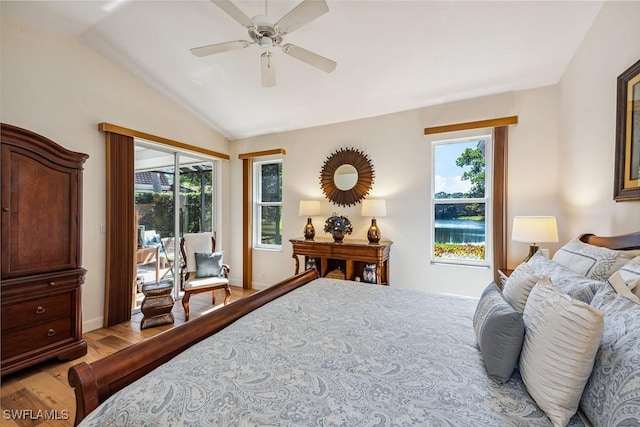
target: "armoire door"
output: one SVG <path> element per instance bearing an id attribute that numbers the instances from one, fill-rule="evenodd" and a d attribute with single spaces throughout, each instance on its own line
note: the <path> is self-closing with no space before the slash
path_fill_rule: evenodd
<path id="1" fill-rule="evenodd" d="M 1 263 L 3 279 L 76 268 L 79 264 L 79 229 L 78 170 L 54 162 L 39 153 L 2 142 L 2 259 Z"/>

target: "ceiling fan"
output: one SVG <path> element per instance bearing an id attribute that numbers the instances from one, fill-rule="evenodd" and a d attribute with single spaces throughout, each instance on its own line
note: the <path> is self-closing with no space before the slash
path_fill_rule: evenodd
<path id="1" fill-rule="evenodd" d="M 230 1 L 222 0 L 210 0 L 247 29 L 251 41 L 243 40 L 238 40 L 192 48 L 190 52 L 196 56 L 201 57 L 237 49 L 246 48 L 254 44 L 258 44 L 264 52 L 261 56 L 262 87 L 275 87 L 276 81 L 273 59 L 273 49 L 278 46 L 283 52 L 293 57 L 328 73 L 332 72 L 336 67 L 336 62 L 315 53 L 292 44 L 282 44 L 284 36 L 292 32 L 329 11 L 328 5 L 325 0 L 304 0 L 288 13 L 278 20 L 268 15 L 267 4 L 265 0 L 265 14 L 250 18 Z"/>

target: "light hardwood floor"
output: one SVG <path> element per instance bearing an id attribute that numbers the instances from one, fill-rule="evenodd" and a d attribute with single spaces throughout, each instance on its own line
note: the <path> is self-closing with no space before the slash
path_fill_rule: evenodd
<path id="1" fill-rule="evenodd" d="M 140 330 L 141 314 L 134 315 L 131 321 L 108 328 L 97 329 L 83 334 L 88 346 L 87 356 L 67 362 L 52 360 L 3 377 L 0 387 L 0 426 L 73 426 L 75 415 L 75 395 L 67 380 L 67 372 L 70 367 L 83 361 L 92 362 L 138 342 L 142 341 L 163 331 L 184 323 L 184 312 L 180 301 L 176 301 L 172 311 L 175 318 L 175 324 Z M 211 306 L 211 293 L 200 294 L 192 296 L 190 302 L 191 319 L 220 307 L 224 295 L 222 291 L 217 291 L 216 297 L 217 305 Z M 232 286 L 231 303 L 255 292 L 245 290 L 240 287 Z"/>

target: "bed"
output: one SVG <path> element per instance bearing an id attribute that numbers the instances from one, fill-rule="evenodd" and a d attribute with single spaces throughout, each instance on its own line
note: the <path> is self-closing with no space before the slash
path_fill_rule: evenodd
<path id="1" fill-rule="evenodd" d="M 308 270 L 276 285 L 90 364 L 84 362 L 69 369 L 69 381 L 76 391 L 76 426 L 120 425 L 261 425 L 313 425 L 376 426 L 393 425 L 448 426 L 471 425 L 547 426 L 558 425 L 530 394 L 518 368 L 500 382 L 489 374 L 486 352 L 479 351 L 478 318 L 483 317 L 480 308 L 487 300 L 491 284 L 480 298 L 428 293 L 318 277 L 316 270 Z M 586 417 L 595 418 L 594 425 L 640 425 L 640 306 L 619 307 L 618 294 L 612 294 L 608 282 L 572 272 L 579 285 L 561 275 L 555 264 L 549 275 L 575 297 L 598 301 L 599 308 L 613 306 L 623 314 L 604 315 L 604 319 L 621 319 L 625 327 L 612 323 L 613 338 L 606 322 L 580 405 L 580 413 L 570 415 L 560 424 L 576 426 L 590 424 Z M 586 243 L 590 248 L 607 247 L 636 258 L 634 249 L 640 249 L 640 232 L 616 237 L 582 236 L 577 244 Z M 565 256 L 576 257 L 570 245 Z M 604 275 L 602 264 L 592 270 Z M 608 260 L 608 268 L 621 269 Z"/>

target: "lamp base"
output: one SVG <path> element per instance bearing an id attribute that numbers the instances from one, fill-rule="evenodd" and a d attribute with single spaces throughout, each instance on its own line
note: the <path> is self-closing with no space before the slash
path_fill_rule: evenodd
<path id="1" fill-rule="evenodd" d="M 530 246 L 528 255 L 524 258 L 523 262 L 527 262 L 539 249 L 539 247 L 536 243 L 532 243 Z"/>
<path id="2" fill-rule="evenodd" d="M 380 241 L 381 235 L 379 228 L 377 226 L 376 218 L 372 218 L 372 222 L 367 234 L 368 239 L 370 243 L 377 243 Z"/>
<path id="3" fill-rule="evenodd" d="M 305 240 L 313 240 L 315 236 L 315 231 L 314 227 L 312 223 L 312 218 L 308 216 L 308 220 L 306 225 L 304 229 L 304 234 Z"/>

